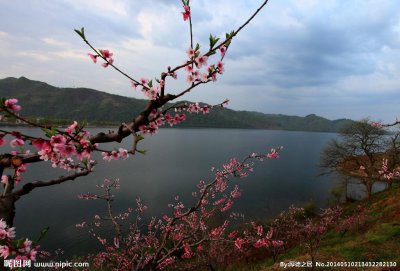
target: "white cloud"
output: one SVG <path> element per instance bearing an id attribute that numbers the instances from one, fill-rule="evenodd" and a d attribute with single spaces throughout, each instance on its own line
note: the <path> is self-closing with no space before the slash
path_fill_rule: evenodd
<path id="1" fill-rule="evenodd" d="M 71 44 L 60 40 L 54 39 L 56 38 L 47 37 L 45 38 L 42 39 L 42 40 L 45 44 L 57 47 L 70 47 L 71 45 Z"/>
<path id="2" fill-rule="evenodd" d="M 41 62 L 45 62 L 53 60 L 50 56 L 43 52 L 33 51 L 21 51 L 17 52 L 17 55 L 22 57 L 25 58 L 32 58 Z"/>
<path id="3" fill-rule="evenodd" d="M 128 16 L 127 12 L 128 8 L 127 5 L 127 1 L 109 0 L 87 0 L 83 1 L 79 0 L 66 0 L 64 1 L 72 6 L 88 12 L 89 13 L 95 13 L 101 16 L 107 17 L 116 16 Z"/>
<path id="4" fill-rule="evenodd" d="M 1 39 L 5 39 L 9 38 L 9 34 L 3 31 L 0 31 L 0 37 Z"/>

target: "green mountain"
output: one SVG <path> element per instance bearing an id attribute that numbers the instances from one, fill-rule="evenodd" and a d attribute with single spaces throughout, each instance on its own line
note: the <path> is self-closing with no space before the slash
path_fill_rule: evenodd
<path id="1" fill-rule="evenodd" d="M 16 78 L 11 78 L 0 79 L 0 97 L 17 98 L 23 109 L 21 113 L 25 116 L 58 120 L 71 120 L 86 121 L 93 124 L 117 124 L 131 121 L 134 116 L 138 115 L 145 106 L 148 101 L 139 99 L 125 97 L 85 88 L 58 88 L 45 83 L 28 79 L 24 77 Z M 340 127 L 352 120 L 344 119 L 332 121 L 312 114 L 304 117 L 270 114 L 246 111 L 236 111 L 225 108 L 214 108 L 210 114 L 204 115 L 200 113 L 188 115 L 187 121 L 181 124 L 180 127 L 238 128 L 246 128 L 305 131 L 332 132 L 338 131 Z"/>

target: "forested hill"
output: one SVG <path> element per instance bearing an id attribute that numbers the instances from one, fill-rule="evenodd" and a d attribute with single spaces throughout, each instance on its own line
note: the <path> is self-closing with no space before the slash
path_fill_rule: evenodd
<path id="1" fill-rule="evenodd" d="M 84 120 L 91 124 L 116 124 L 131 121 L 133 116 L 139 114 L 147 102 L 146 100 L 137 99 L 120 96 L 85 88 L 58 88 L 42 82 L 30 80 L 24 77 L 18 78 L 6 78 L 0 80 L 0 97 L 17 98 L 23 108 L 21 112 L 24 116 L 35 117 L 57 120 Z M 246 111 L 236 111 L 224 108 L 216 108 L 206 115 L 200 113 L 188 115 L 187 121 L 179 126 L 184 127 L 236 128 L 248 128 L 305 131 L 336 132 L 344 124 L 352 120 L 342 119 L 332 121 L 312 114 L 305 117 L 291 116 L 276 114 L 268 114 Z"/>

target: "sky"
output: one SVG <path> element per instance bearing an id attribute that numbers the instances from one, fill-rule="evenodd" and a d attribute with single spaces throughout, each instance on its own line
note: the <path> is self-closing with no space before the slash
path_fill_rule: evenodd
<path id="1" fill-rule="evenodd" d="M 233 41 L 224 60 L 225 72 L 216 82 L 201 86 L 185 96 L 185 100 L 206 102 L 210 104 L 218 104 L 228 97 L 231 109 L 257 111 L 266 113 L 304 116 L 310 114 L 315 114 L 331 119 L 347 118 L 356 119 L 369 118 L 386 122 L 394 121 L 400 115 L 398 103 L 400 99 L 400 1 L 394 0 L 271 0 L 261 12 Z M 136 79 L 145 78 L 158 78 L 167 67 L 181 65 L 187 58 L 186 51 L 190 45 L 189 24 L 182 19 L 182 4 L 180 0 L 53 0 L 0 0 L 0 78 L 25 76 L 30 79 L 42 81 L 58 87 L 85 87 L 120 95 L 145 99 L 144 94 L 130 87 L 130 81 L 114 70 L 93 63 L 87 54 L 91 51 L 73 30 L 84 26 L 87 39 L 97 48 L 110 50 L 113 54 L 115 65 Z M 191 0 L 194 40 L 200 44 L 203 52 L 208 48 L 209 33 L 222 38 L 225 33 L 238 28 L 261 4 L 262 0 Z M 177 93 L 187 86 L 185 72 L 179 72 L 177 81 L 167 80 L 167 92 Z M 209 64 L 216 62 L 217 58 L 209 58 Z"/>

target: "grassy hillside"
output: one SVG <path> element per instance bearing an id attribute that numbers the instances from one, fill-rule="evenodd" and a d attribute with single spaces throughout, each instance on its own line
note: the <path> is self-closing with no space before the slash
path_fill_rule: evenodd
<path id="1" fill-rule="evenodd" d="M 58 88 L 42 82 L 30 80 L 24 77 L 17 78 L 7 78 L 0 80 L 0 97 L 13 97 L 18 99 L 20 104 L 23 108 L 22 114 L 26 116 L 35 117 L 43 117 L 53 119 L 87 121 L 90 123 L 111 124 L 119 125 L 122 122 L 129 122 L 134 116 L 138 115 L 145 106 L 148 101 L 115 95 L 91 89 L 83 88 Z M 332 121 L 312 114 L 304 117 L 268 114 L 246 111 L 236 111 L 224 108 L 215 108 L 208 115 L 198 114 L 188 115 L 187 121 L 179 125 L 185 127 L 239 128 L 273 129 L 284 130 L 313 131 L 326 132 L 336 132 L 345 124 L 351 121 L 346 119 L 336 120 Z"/>
<path id="2" fill-rule="evenodd" d="M 347 233 L 342 237 L 335 231 L 328 232 L 324 237 L 315 259 L 321 262 L 397 262 L 397 267 L 388 268 L 380 267 L 362 267 L 354 268 L 348 267 L 344 268 L 316 268 L 313 270 L 372 270 L 376 271 L 381 270 L 400 270 L 400 185 L 397 183 L 389 190 L 377 193 L 370 199 L 366 199 L 362 201 L 349 204 L 345 206 L 345 213 L 348 214 L 354 212 L 359 204 L 366 208 L 369 216 L 367 221 L 364 225 L 357 229 Z M 270 260 L 250 265 L 234 267 L 229 270 L 255 270 L 259 271 L 276 270 L 311 270 L 311 268 L 289 268 L 284 269 L 279 266 L 280 261 L 286 262 L 293 261 L 303 262 L 310 261 L 310 257 L 302 252 L 299 247 L 295 247 L 286 254 L 280 256 L 276 264 Z"/>

